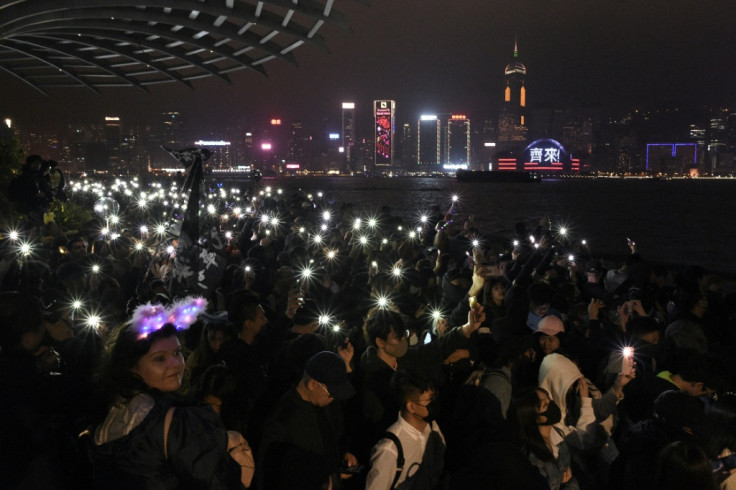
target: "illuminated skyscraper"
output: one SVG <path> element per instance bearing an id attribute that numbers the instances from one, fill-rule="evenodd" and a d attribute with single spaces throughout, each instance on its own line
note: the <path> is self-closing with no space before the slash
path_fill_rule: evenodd
<path id="1" fill-rule="evenodd" d="M 104 131 L 105 135 L 105 141 L 108 159 L 109 168 L 115 170 L 119 170 L 120 162 L 121 129 L 120 118 L 116 116 L 105 116 L 105 127 Z"/>
<path id="2" fill-rule="evenodd" d="M 231 142 L 222 140 L 199 140 L 194 143 L 197 146 L 204 147 L 210 150 L 212 153 L 211 157 L 205 162 L 205 167 L 211 169 L 225 169 L 233 166 L 233 161 L 231 147 Z"/>
<path id="3" fill-rule="evenodd" d="M 401 159 L 404 165 L 406 166 L 414 162 L 414 148 L 411 125 L 408 123 L 404 123 L 402 128 L 401 149 Z"/>
<path id="4" fill-rule="evenodd" d="M 391 100 L 374 100 L 375 129 L 374 164 L 378 167 L 387 167 L 393 165 L 394 153 L 395 113 L 395 101 Z"/>
<path id="5" fill-rule="evenodd" d="M 166 112 L 161 114 L 161 144 L 169 148 L 179 148 L 184 146 L 186 142 L 183 117 L 177 112 L 171 111 L 173 112 Z"/>
<path id="6" fill-rule="evenodd" d="M 441 123 L 437 115 L 421 115 L 417 124 L 417 164 L 421 166 L 433 165 L 434 166 L 439 166 L 441 162 Z"/>
<path id="7" fill-rule="evenodd" d="M 355 104 L 352 102 L 342 102 L 342 120 L 341 145 L 344 150 L 345 160 L 347 168 L 352 170 L 352 150 L 355 143 L 355 128 L 354 124 L 355 120 Z"/>
<path id="8" fill-rule="evenodd" d="M 528 128 L 526 118 L 526 89 L 525 85 L 526 67 L 518 59 L 518 45 L 515 40 L 513 59 L 505 68 L 506 86 L 504 92 L 504 101 L 499 114 L 498 135 L 498 142 L 507 149 L 511 149 L 526 141 Z"/>
<path id="9" fill-rule="evenodd" d="M 448 119 L 446 136 L 447 140 L 445 147 L 446 154 L 443 167 L 448 170 L 468 169 L 470 161 L 470 155 L 471 151 L 470 142 L 470 119 L 463 115 L 453 115 Z"/>
<path id="10" fill-rule="evenodd" d="M 291 121 L 291 127 L 288 144 L 288 161 L 291 163 L 299 163 L 303 168 L 307 168 L 309 163 L 311 165 L 310 137 L 302 122 L 297 120 Z"/>

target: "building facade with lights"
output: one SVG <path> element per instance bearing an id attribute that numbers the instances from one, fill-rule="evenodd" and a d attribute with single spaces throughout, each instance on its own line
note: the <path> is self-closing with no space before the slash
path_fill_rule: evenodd
<path id="1" fill-rule="evenodd" d="M 375 141 L 374 146 L 374 167 L 389 167 L 393 165 L 394 161 L 395 118 L 395 101 L 391 100 L 376 100 L 373 102 L 374 112 Z"/>
<path id="2" fill-rule="evenodd" d="M 417 122 L 417 164 L 420 168 L 432 171 L 439 170 L 441 163 L 441 122 L 437 115 L 421 115 Z"/>
<path id="3" fill-rule="evenodd" d="M 527 98 L 525 82 L 527 71 L 525 65 L 518 59 L 518 44 L 515 40 L 513 59 L 505 68 L 504 72 L 506 84 L 503 101 L 499 114 L 498 133 L 498 143 L 501 150 L 518 150 L 526 142 L 528 130 L 527 113 Z"/>
<path id="4" fill-rule="evenodd" d="M 346 171 L 353 171 L 353 148 L 355 145 L 355 102 L 343 102 L 341 106 L 342 110 L 341 127 L 341 145 L 343 149 Z"/>
<path id="5" fill-rule="evenodd" d="M 469 168 L 471 155 L 471 134 L 470 119 L 464 115 L 454 114 L 448 119 L 447 124 L 445 150 L 445 155 L 443 163 L 443 169 L 451 171 L 462 169 L 466 170 Z"/>
<path id="6" fill-rule="evenodd" d="M 197 140 L 194 145 L 209 149 L 212 153 L 211 157 L 205 162 L 205 167 L 212 170 L 229 168 L 233 166 L 233 161 L 231 147 L 231 142 L 220 140 Z"/>
<path id="7" fill-rule="evenodd" d="M 112 170 L 119 171 L 121 164 L 121 157 L 120 153 L 121 147 L 121 121 L 119 116 L 106 116 L 104 128 L 106 150 L 107 152 L 107 170 Z"/>

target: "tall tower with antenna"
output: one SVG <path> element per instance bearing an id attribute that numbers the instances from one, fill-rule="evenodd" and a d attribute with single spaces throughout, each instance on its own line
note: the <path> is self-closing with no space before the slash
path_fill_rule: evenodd
<path id="1" fill-rule="evenodd" d="M 524 64 L 519 60 L 518 41 L 515 36 L 513 56 L 512 61 L 504 68 L 505 82 L 504 97 L 499 116 L 498 135 L 498 142 L 510 151 L 526 141 L 527 133 L 527 102 L 525 80 L 527 70 Z"/>

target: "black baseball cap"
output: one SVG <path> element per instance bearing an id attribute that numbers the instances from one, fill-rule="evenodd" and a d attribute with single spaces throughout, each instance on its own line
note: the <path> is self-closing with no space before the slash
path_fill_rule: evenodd
<path id="1" fill-rule="evenodd" d="M 325 385 L 330 395 L 334 398 L 340 400 L 347 400 L 355 394 L 355 390 L 348 380 L 346 366 L 344 360 L 336 353 L 329 351 L 322 351 L 310 358 L 306 366 L 306 374 L 316 381 Z"/>

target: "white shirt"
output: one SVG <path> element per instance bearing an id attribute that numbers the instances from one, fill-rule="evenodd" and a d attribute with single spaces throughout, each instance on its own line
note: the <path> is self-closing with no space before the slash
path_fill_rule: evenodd
<path id="1" fill-rule="evenodd" d="M 433 430 L 438 433 L 444 443 L 444 437 L 435 421 L 428 425 L 421 432 L 411 425 L 399 415 L 397 421 L 387 429 L 397 436 L 401 444 L 405 461 L 404 467 L 395 485 L 401 484 L 409 476 L 416 472 L 423 458 L 428 437 Z M 366 490 L 389 490 L 396 475 L 398 451 L 393 441 L 383 438 L 373 447 L 371 455 L 371 469 L 367 475 Z"/>

